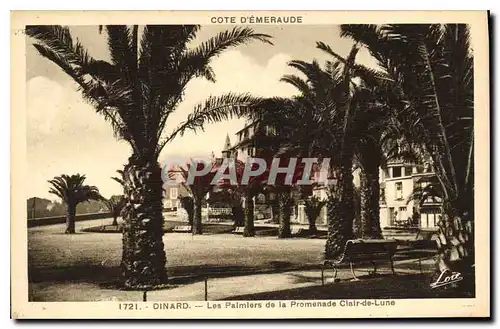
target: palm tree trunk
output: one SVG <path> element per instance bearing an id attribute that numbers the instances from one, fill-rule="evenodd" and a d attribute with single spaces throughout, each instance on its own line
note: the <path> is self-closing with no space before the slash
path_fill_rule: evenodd
<path id="1" fill-rule="evenodd" d="M 272 223 L 279 224 L 280 220 L 280 211 L 279 207 L 278 202 L 277 200 L 273 200 L 271 204 L 272 219 L 271 217 Z"/>
<path id="2" fill-rule="evenodd" d="M 290 225 L 291 215 L 292 210 L 290 196 L 289 192 L 282 192 L 278 199 L 279 201 L 279 208 L 280 220 L 279 225 L 278 238 L 291 238 L 291 229 Z"/>
<path id="3" fill-rule="evenodd" d="M 76 209 L 76 205 L 72 204 L 68 204 L 67 206 L 66 225 L 65 233 L 68 234 L 74 234 L 75 232 L 75 225 Z"/>
<path id="4" fill-rule="evenodd" d="M 332 188 L 330 195 L 327 201 L 328 231 L 325 249 L 325 256 L 331 258 L 339 256 L 343 253 L 346 242 L 353 237 L 354 205 L 353 207 L 354 191 L 352 169 L 352 156 L 351 152 L 347 152 L 340 167 L 339 173 L 339 177 L 337 186 Z"/>
<path id="5" fill-rule="evenodd" d="M 315 218 L 308 218 L 309 224 L 309 234 L 315 234 L 317 231 L 316 223 L 317 217 L 313 217 Z"/>
<path id="6" fill-rule="evenodd" d="M 244 216 L 244 211 L 241 205 L 242 204 L 234 204 L 232 208 L 233 219 L 234 221 L 234 225 L 239 227 L 244 226 L 244 221 L 245 223 Z"/>
<path id="7" fill-rule="evenodd" d="M 141 161 L 130 158 L 129 163 L 125 166 L 123 176 L 126 204 L 122 213 L 124 222 L 123 233 L 123 251 L 121 265 L 125 288 L 142 289 L 165 283 L 167 279 L 166 267 L 166 255 L 163 240 L 163 225 L 162 202 L 163 196 L 161 170 L 158 164 L 146 161 Z"/>
<path id="8" fill-rule="evenodd" d="M 113 226 L 118 226 L 117 219 L 118 216 L 114 214 L 113 217 L 112 227 Z"/>
<path id="9" fill-rule="evenodd" d="M 475 274 L 473 266 L 475 262 L 474 251 L 474 237 L 473 214 L 468 207 L 467 201 L 463 201 L 455 204 L 443 204 L 444 211 L 442 220 L 438 223 L 439 228 L 437 241 L 438 251 L 436 261 L 436 266 L 435 279 L 440 275 L 442 271 L 448 270 L 461 273 L 464 279 L 454 289 L 460 290 L 469 293 L 473 293 L 475 289 Z"/>
<path id="10" fill-rule="evenodd" d="M 197 235 L 201 235 L 202 233 L 202 202 L 201 197 L 196 197 L 195 195 L 194 200 L 194 216 L 192 230 L 192 234 Z"/>
<path id="11" fill-rule="evenodd" d="M 254 219 L 254 207 L 253 198 L 250 193 L 247 193 L 244 199 L 245 205 L 245 210 L 244 208 L 245 216 L 245 224 L 243 236 L 247 237 L 251 237 L 255 236 Z"/>
<path id="12" fill-rule="evenodd" d="M 373 145 L 373 147 L 367 148 L 361 156 L 362 168 L 360 175 L 360 195 L 361 197 L 360 212 L 361 221 L 360 238 L 371 238 L 380 239 L 382 236 L 380 225 L 380 193 L 379 170 L 381 162 L 381 155 Z"/>

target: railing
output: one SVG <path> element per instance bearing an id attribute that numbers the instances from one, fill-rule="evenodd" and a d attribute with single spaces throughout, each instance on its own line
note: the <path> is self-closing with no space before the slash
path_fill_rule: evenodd
<path id="1" fill-rule="evenodd" d="M 47 217 L 31 219 L 27 220 L 28 227 L 32 227 L 48 225 L 61 224 L 66 222 L 66 217 L 64 214 L 63 216 L 59 216 Z M 112 217 L 112 214 L 109 212 L 104 212 L 100 213 L 80 214 L 75 215 L 75 221 L 79 221 L 92 220 L 108 218 Z"/>
<path id="2" fill-rule="evenodd" d="M 231 215 L 232 213 L 232 209 L 230 208 L 209 208 L 208 210 L 208 214 L 211 215 Z M 206 209 L 205 212 L 207 211 Z"/>

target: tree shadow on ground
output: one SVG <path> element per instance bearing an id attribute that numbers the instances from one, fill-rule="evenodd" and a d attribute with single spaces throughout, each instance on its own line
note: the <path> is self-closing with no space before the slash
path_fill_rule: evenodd
<path id="1" fill-rule="evenodd" d="M 410 275 L 378 275 L 374 277 L 360 277 L 360 281 L 344 281 L 308 287 L 297 288 L 253 294 L 233 296 L 227 299 L 236 300 L 294 300 L 333 299 L 395 299 L 418 298 L 474 298 L 473 294 L 456 291 L 451 289 L 443 290 L 434 290 L 430 288 L 430 274 L 414 274 Z"/>
<path id="2" fill-rule="evenodd" d="M 218 278 L 247 275 L 277 273 L 294 270 L 303 270 L 315 268 L 318 269 L 318 265 L 306 265 L 300 266 L 290 262 L 272 261 L 264 266 L 242 266 L 238 265 L 224 266 L 213 265 L 191 266 L 172 266 L 167 268 L 169 280 L 169 284 L 187 284 L 202 281 L 206 278 Z M 60 267 L 28 268 L 29 283 L 88 283 L 97 284 L 105 286 L 116 286 L 120 276 L 120 266 L 107 266 L 96 264 L 80 264 L 70 266 Z"/>

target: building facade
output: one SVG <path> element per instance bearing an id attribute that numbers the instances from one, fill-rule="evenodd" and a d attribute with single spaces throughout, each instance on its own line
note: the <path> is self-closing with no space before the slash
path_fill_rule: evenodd
<path id="1" fill-rule="evenodd" d="M 428 198 L 422 202 L 417 196 L 412 196 L 415 190 L 420 190 L 425 187 L 434 176 L 431 165 L 427 163 L 422 165 L 409 163 L 402 161 L 395 160 L 389 162 L 385 168 L 381 168 L 379 177 L 380 189 L 380 224 L 382 228 L 391 227 L 409 227 L 432 228 L 436 227 L 439 220 L 441 201 L 438 197 Z M 325 201 L 328 196 L 327 187 L 323 186 L 318 186 L 313 191 L 313 195 Z M 327 225 L 327 220 L 326 205 L 322 211 L 316 223 L 320 225 Z M 353 170 L 354 186 L 360 187 L 360 169 L 358 168 Z M 307 218 L 303 218 L 299 216 L 300 222 L 307 222 Z"/>
<path id="2" fill-rule="evenodd" d="M 180 202 L 180 198 L 185 196 L 189 196 L 190 194 L 187 188 L 181 183 L 178 183 L 174 185 L 164 185 L 164 189 L 163 208 L 168 211 L 175 211 L 181 208 Z"/>
<path id="3" fill-rule="evenodd" d="M 434 176 L 431 165 L 428 163 L 422 165 L 418 164 L 406 163 L 402 161 L 392 161 L 388 163 L 386 168 L 380 170 L 380 187 L 381 185 L 380 215 L 381 227 L 393 227 L 410 226 L 424 228 L 432 228 L 436 227 L 439 220 L 441 201 L 438 197 L 425 199 L 422 203 L 418 198 L 411 198 L 415 190 L 420 190 L 425 187 Z"/>
<path id="4" fill-rule="evenodd" d="M 429 163 L 415 164 L 397 160 L 393 160 L 380 170 L 379 180 L 380 184 L 380 217 L 381 227 L 411 227 L 431 228 L 436 227 L 439 220 L 441 202 L 439 198 L 428 199 L 423 202 L 412 197 L 414 191 L 423 188 L 428 183 L 430 178 L 435 176 Z M 228 135 L 222 153 L 222 157 L 233 157 L 243 162 L 250 157 L 261 157 L 266 156 L 265 152 L 269 152 L 269 145 L 265 144 L 266 136 L 274 136 L 277 132 L 271 127 L 262 125 L 257 121 L 246 123 L 242 129 L 236 133 L 236 143 L 232 146 Z M 300 224 L 307 224 L 308 220 L 305 214 L 303 202 L 297 201 L 292 216 L 292 222 Z M 312 194 L 322 200 L 326 200 L 328 196 L 328 188 L 324 186 L 319 186 L 313 189 Z M 317 221 L 317 225 L 327 225 L 327 216 L 326 207 L 324 207 Z M 353 168 L 354 183 L 355 187 L 360 187 L 360 168 Z"/>

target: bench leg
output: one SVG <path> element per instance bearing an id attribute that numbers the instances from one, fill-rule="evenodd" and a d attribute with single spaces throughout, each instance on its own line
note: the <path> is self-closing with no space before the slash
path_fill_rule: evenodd
<path id="1" fill-rule="evenodd" d="M 354 263 L 350 262 L 350 266 L 351 272 L 353 276 L 353 280 L 356 281 L 360 280 L 356 277 L 354 270 L 353 265 L 353 264 Z"/>
<path id="2" fill-rule="evenodd" d="M 321 277 L 322 287 L 324 284 L 324 265 L 322 265 L 321 268 Z"/>
<path id="3" fill-rule="evenodd" d="M 395 268 L 394 270 L 394 265 L 392 257 L 390 259 L 391 270 L 394 276 L 395 274 L 396 276 Z"/>

